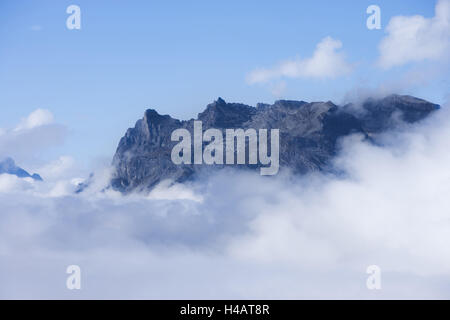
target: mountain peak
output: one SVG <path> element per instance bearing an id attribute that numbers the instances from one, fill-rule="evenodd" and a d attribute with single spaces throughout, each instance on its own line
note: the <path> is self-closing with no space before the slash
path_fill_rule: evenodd
<path id="1" fill-rule="evenodd" d="M 422 99 L 408 95 L 391 94 L 383 99 L 382 100 L 388 103 L 392 103 L 399 102 L 407 104 L 419 105 L 420 104 L 425 105 L 430 104 L 429 102 L 423 99 Z M 439 109 L 439 105 L 435 105 L 437 109 L 438 107 Z"/>
<path id="2" fill-rule="evenodd" d="M 234 128 L 242 124 L 251 119 L 251 117 L 256 113 L 256 108 L 244 104 L 238 103 L 228 103 L 219 96 L 218 100 L 208 105 L 203 112 L 198 114 L 198 119 L 204 122 L 208 126 L 215 126 L 221 128 Z"/>
<path id="3" fill-rule="evenodd" d="M 216 104 L 225 105 L 226 105 L 226 101 L 220 97 L 218 97 L 218 98 L 215 102 Z"/>
<path id="4" fill-rule="evenodd" d="M 169 118 L 172 118 L 168 115 L 162 115 L 158 113 L 155 109 L 148 109 L 145 111 L 144 118 L 144 122 L 148 124 L 156 124 L 161 122 Z"/>

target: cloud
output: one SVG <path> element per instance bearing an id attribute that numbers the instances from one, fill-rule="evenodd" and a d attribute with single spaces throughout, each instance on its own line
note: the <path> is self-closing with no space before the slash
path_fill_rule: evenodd
<path id="1" fill-rule="evenodd" d="M 410 62 L 417 62 L 425 60 L 435 60 L 448 59 L 448 53 L 450 49 L 450 0 L 439 0 L 436 5 L 434 18 L 426 18 L 420 15 L 410 16 L 396 16 L 392 18 L 386 28 L 387 35 L 382 40 L 379 46 L 380 55 L 378 63 L 381 67 L 387 69 L 392 67 L 406 64 Z"/>
<path id="2" fill-rule="evenodd" d="M 190 200 L 198 202 L 202 202 L 203 198 L 199 195 L 195 193 L 187 187 L 182 184 L 177 184 L 179 183 L 174 184 L 169 180 L 164 180 L 153 189 L 148 196 L 149 199 L 160 200 Z"/>
<path id="3" fill-rule="evenodd" d="M 352 65 L 346 62 L 345 57 L 339 50 L 343 47 L 341 42 L 330 37 L 325 37 L 317 46 L 312 57 L 303 59 L 288 60 L 280 63 L 276 66 L 272 68 L 263 68 L 252 71 L 247 76 L 247 81 L 249 84 L 264 83 L 274 79 L 278 79 L 283 77 L 290 78 L 309 78 L 318 79 L 335 78 L 350 73 L 353 69 Z"/>
<path id="4" fill-rule="evenodd" d="M 18 162 L 27 159 L 33 158 L 39 152 L 45 149 L 63 143 L 67 133 L 67 128 L 62 125 L 54 123 L 54 116 L 49 110 L 37 109 L 28 116 L 20 121 L 18 125 L 11 129 L 0 129 L 0 158 L 7 157 L 12 157 Z"/>
<path id="5" fill-rule="evenodd" d="M 21 192 L 23 191 L 32 189 L 32 185 L 34 182 L 34 180 L 30 178 L 18 178 L 17 176 L 8 174 L 0 174 L 0 193 Z"/>
<path id="6" fill-rule="evenodd" d="M 39 172 L 40 176 L 45 177 L 45 180 L 49 180 L 53 181 L 60 180 L 67 177 L 67 175 L 73 175 L 76 164 L 74 158 L 67 156 L 60 156 L 58 159 L 32 170 L 35 172 Z"/>
<path id="7" fill-rule="evenodd" d="M 34 111 L 33 111 L 29 116 L 21 120 L 21 121 L 14 130 L 15 131 L 29 130 L 35 128 L 53 123 L 54 119 L 54 117 L 52 113 L 48 110 L 42 109 L 38 109 Z"/>
<path id="8" fill-rule="evenodd" d="M 162 185 L 150 194 L 124 196 L 103 188 L 108 180 L 108 170 L 99 176 L 101 183 L 79 195 L 64 192 L 52 193 L 60 181 L 46 182 L 8 189 L 0 177 L 0 262 L 1 298 L 19 298 L 222 299 L 379 298 L 449 298 L 450 246 L 442 245 L 450 242 L 449 198 L 450 180 L 449 168 L 450 158 L 450 112 L 444 107 L 423 123 L 380 136 L 378 145 L 369 144 L 358 135 L 343 139 L 341 151 L 334 165 L 346 175 L 333 176 L 316 173 L 295 178 L 281 175 L 269 178 L 240 171 L 221 171 L 203 180 L 174 186 Z M 81 265 L 82 273 L 82 291 L 76 292 L 65 289 L 66 267 L 73 264 Z M 379 265 L 382 271 L 382 290 L 375 294 L 365 288 L 367 265 Z"/>

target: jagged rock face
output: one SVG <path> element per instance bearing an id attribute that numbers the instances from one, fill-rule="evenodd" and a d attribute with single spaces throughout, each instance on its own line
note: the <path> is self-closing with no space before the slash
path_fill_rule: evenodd
<path id="1" fill-rule="evenodd" d="M 9 174 L 14 175 L 20 178 L 31 178 L 37 181 L 41 181 L 43 180 L 40 176 L 40 175 L 35 173 L 31 175 L 26 171 L 20 167 L 16 166 L 15 161 L 11 158 L 7 158 L 0 162 L 0 174 Z"/>
<path id="2" fill-rule="evenodd" d="M 316 170 L 325 170 L 329 164 L 330 160 L 337 152 L 337 142 L 339 138 L 354 133 L 360 133 L 366 136 L 372 136 L 395 126 L 402 122 L 412 123 L 424 118 L 439 106 L 420 99 L 408 96 L 391 95 L 383 99 L 368 99 L 358 108 L 352 105 L 339 107 L 331 102 L 277 101 L 273 105 L 259 104 L 255 107 L 234 103 L 227 103 L 221 98 L 207 106 L 206 110 L 198 115 L 203 124 L 203 131 L 212 128 L 223 129 L 247 128 L 262 129 L 280 129 L 280 171 L 287 167 L 295 173 L 304 173 Z M 113 188 L 125 192 L 136 190 L 149 189 L 166 178 L 181 182 L 194 177 L 201 171 L 217 169 L 223 165 L 175 165 L 171 159 L 172 149 L 177 142 L 171 142 L 171 134 L 175 130 L 183 127 L 192 133 L 194 120 L 184 121 L 174 119 L 167 115 L 160 115 L 154 110 L 146 110 L 143 120 L 138 120 L 134 128 L 129 129 L 120 142 L 113 160 L 115 170 L 112 181 Z M 235 165 L 241 168 L 256 169 L 260 165 Z"/>

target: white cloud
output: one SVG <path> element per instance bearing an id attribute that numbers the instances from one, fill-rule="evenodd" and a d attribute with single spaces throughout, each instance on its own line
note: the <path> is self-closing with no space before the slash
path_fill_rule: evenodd
<path id="1" fill-rule="evenodd" d="M 68 156 L 60 156 L 58 159 L 35 169 L 32 171 L 37 172 L 48 181 L 60 180 L 67 177 L 68 175 L 72 175 L 76 165 L 75 161 L 72 157 Z"/>
<path id="2" fill-rule="evenodd" d="M 149 199 L 158 200 L 190 200 L 198 202 L 203 202 L 203 197 L 202 199 L 201 195 L 196 194 L 188 187 L 182 184 L 177 183 L 173 184 L 171 180 L 164 180 L 153 189 L 148 196 Z"/>
<path id="3" fill-rule="evenodd" d="M 411 62 L 416 62 L 426 60 L 431 60 L 448 59 L 450 47 L 450 0 L 439 0 L 436 5 L 434 18 L 426 18 L 420 15 L 410 16 L 396 16 L 392 18 L 386 28 L 387 36 L 382 39 L 379 48 L 380 52 L 379 65 L 384 68 L 390 68 L 394 66 L 401 65 Z"/>
<path id="4" fill-rule="evenodd" d="M 33 188 L 33 183 L 34 183 L 33 179 L 29 178 L 18 178 L 17 176 L 8 174 L 0 174 L 0 193 L 22 192 Z"/>
<path id="5" fill-rule="evenodd" d="M 34 111 L 33 111 L 29 116 L 21 120 L 21 121 L 14 130 L 15 131 L 29 130 L 35 128 L 53 123 L 54 119 L 54 117 L 52 113 L 48 110 L 42 109 L 38 109 Z"/>
<path id="6" fill-rule="evenodd" d="M 347 74 L 351 72 L 353 68 L 350 64 L 346 62 L 345 57 L 339 50 L 343 47 L 341 42 L 330 37 L 325 37 L 317 46 L 311 58 L 299 59 L 285 61 L 272 68 L 264 68 L 255 70 L 247 75 L 247 81 L 249 84 L 264 83 L 274 79 L 285 77 L 290 78 L 314 78 L 318 79 L 333 78 Z"/>

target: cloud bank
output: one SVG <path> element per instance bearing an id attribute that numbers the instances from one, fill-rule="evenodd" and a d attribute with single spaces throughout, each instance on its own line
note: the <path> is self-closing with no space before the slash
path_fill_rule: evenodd
<path id="1" fill-rule="evenodd" d="M 250 84 L 265 83 L 271 80 L 282 78 L 299 78 L 320 79 L 335 78 L 350 73 L 353 69 L 352 65 L 347 62 L 344 55 L 340 50 L 343 47 L 341 42 L 330 37 L 326 37 L 317 45 L 312 57 L 302 59 L 288 60 L 280 63 L 276 66 L 271 68 L 263 68 L 252 71 L 247 76 L 247 82 Z"/>
<path id="2" fill-rule="evenodd" d="M 269 178 L 243 172 L 223 171 L 193 183 L 173 186 L 162 184 L 150 194 L 124 196 L 103 188 L 108 180 L 108 170 L 98 174 L 99 180 L 79 196 L 69 192 L 55 193 L 58 184 L 71 185 L 71 180 L 36 183 L 0 175 L 0 298 L 86 298 L 213 299 L 264 298 L 268 299 L 335 298 L 360 298 L 379 299 L 402 298 L 448 298 L 450 294 L 450 221 L 449 217 L 450 199 L 447 195 L 450 188 L 450 114 L 445 106 L 423 123 L 378 137 L 380 145 L 367 144 L 359 135 L 342 140 L 342 149 L 334 165 L 346 175 L 334 176 L 318 173 L 299 177 L 279 176 Z M 80 265 L 82 272 L 82 291 L 69 291 L 65 286 L 67 265 Z M 382 273 L 382 291 L 369 291 L 366 287 L 366 267 L 375 264 L 381 267 Z"/>
<path id="3" fill-rule="evenodd" d="M 437 60 L 448 59 L 450 47 L 450 0 L 439 0 L 436 5 L 434 18 L 426 18 L 420 15 L 410 16 L 396 16 L 392 18 L 386 28 L 387 35 L 382 40 L 379 46 L 380 55 L 378 63 L 382 67 L 386 69 L 396 66 L 403 65 L 412 62 L 417 62 L 425 60 Z"/>

